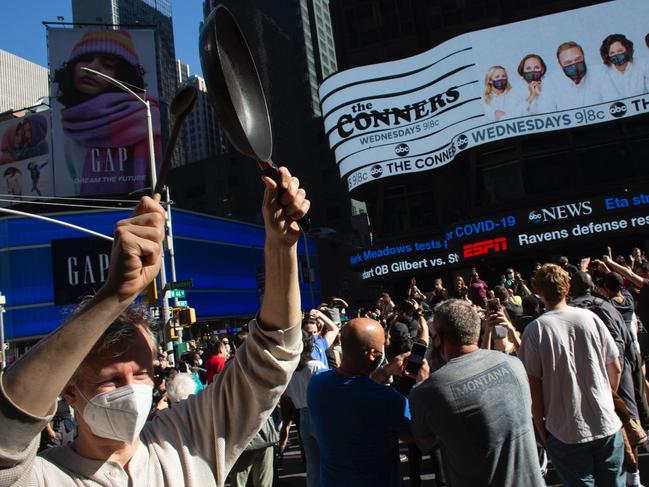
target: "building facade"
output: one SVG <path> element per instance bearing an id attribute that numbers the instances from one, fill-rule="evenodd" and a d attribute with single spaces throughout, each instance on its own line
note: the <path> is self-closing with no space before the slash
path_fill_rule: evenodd
<path id="1" fill-rule="evenodd" d="M 311 92 L 311 99 L 314 116 L 321 116 L 318 94 L 318 88 L 323 79 L 337 71 L 337 64 L 329 8 L 329 0 L 300 0 L 300 14 L 307 60 L 309 81 Z"/>
<path id="2" fill-rule="evenodd" d="M 48 69 L 26 60 L 20 57 L 0 49 L 0 113 L 8 111 L 17 111 L 37 104 L 41 98 L 49 96 Z"/>
<path id="3" fill-rule="evenodd" d="M 349 227 L 350 204 L 349 199 L 337 175 L 323 132 L 321 119 L 314 111 L 314 94 L 312 80 L 323 79 L 322 71 L 314 72 L 314 79 L 310 74 L 310 65 L 315 66 L 309 59 L 309 49 L 315 54 L 315 44 L 306 44 L 307 37 L 316 38 L 316 33 L 305 32 L 305 25 L 325 24 L 321 21 L 309 22 L 307 17 L 312 13 L 318 18 L 324 19 L 323 10 L 327 3 L 319 2 L 315 8 L 297 0 L 282 2 L 264 2 L 257 0 L 242 0 L 223 2 L 206 0 L 203 5 L 206 18 L 218 3 L 223 3 L 231 10 L 240 26 L 249 45 L 258 70 L 268 104 L 273 128 L 273 161 L 286 166 L 301 179 L 313 202 L 311 216 L 314 228 L 345 229 Z M 230 150 L 225 156 L 217 155 L 219 167 L 227 168 L 219 179 L 226 187 L 220 187 L 234 218 L 260 222 L 260 195 L 251 196 L 246 186 L 259 180 L 259 168 L 247 157 Z M 334 59 L 328 49 L 325 63 L 328 70 L 332 69 Z M 327 40 L 327 30 L 320 27 L 320 32 Z M 182 204 L 192 205 L 191 201 L 183 201 Z M 199 191 L 191 191 L 195 196 Z"/>
<path id="4" fill-rule="evenodd" d="M 226 135 L 219 126 L 214 109 L 209 99 L 205 82 L 202 77 L 195 75 L 190 75 L 189 65 L 177 59 L 178 75 L 178 82 L 179 88 L 188 84 L 193 85 L 197 93 L 197 97 L 194 107 L 188 115 L 183 128 L 184 147 L 187 164 L 205 159 L 213 158 L 222 155 L 227 154 L 230 150 Z"/>

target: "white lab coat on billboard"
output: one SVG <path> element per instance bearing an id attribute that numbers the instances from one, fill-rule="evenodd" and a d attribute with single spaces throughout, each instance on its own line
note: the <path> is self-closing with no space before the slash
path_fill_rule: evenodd
<path id="1" fill-rule="evenodd" d="M 548 79 L 546 89 L 548 107 L 550 111 L 559 111 L 583 107 L 599 103 L 603 101 L 600 85 L 601 81 L 601 74 L 600 70 L 589 68 L 585 76 L 578 85 L 575 83 L 561 71 L 556 73 Z"/>
<path id="2" fill-rule="evenodd" d="M 601 88 L 603 101 L 609 101 L 639 95 L 647 92 L 646 79 L 646 63 L 642 61 L 629 62 L 624 72 L 618 71 L 615 66 L 607 66 L 604 70 L 601 77 Z"/>
<path id="3" fill-rule="evenodd" d="M 483 99 L 485 114 L 490 121 L 497 121 L 496 115 L 496 111 L 501 111 L 505 114 L 497 120 L 507 119 L 521 115 L 521 110 L 518 101 L 520 96 L 516 89 L 511 89 L 503 94 L 494 94 L 491 98 L 490 102 L 488 103 Z"/>

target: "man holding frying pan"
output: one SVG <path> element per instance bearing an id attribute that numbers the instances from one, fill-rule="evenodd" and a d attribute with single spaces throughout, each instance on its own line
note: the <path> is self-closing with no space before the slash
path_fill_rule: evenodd
<path id="1" fill-rule="evenodd" d="M 281 167 L 277 183 L 266 176 L 263 209 L 266 236 L 265 253 L 266 290 L 258 316 L 249 323 L 250 337 L 214 383 L 201 393 L 156 414 L 152 421 L 145 422 L 151 408 L 153 353 L 157 349 L 147 316 L 133 302 L 158 273 L 165 211 L 149 197 L 142 198 L 132 217 L 117 223 L 108 280 L 98 293 L 79 307 L 65 324 L 40 342 L 0 376 L 0 486 L 128 486 L 157 486 L 168 485 L 223 486 L 229 469 L 274 408 L 297 365 L 301 348 L 301 309 L 297 259 L 297 243 L 300 231 L 296 221 L 305 216 L 310 204 L 297 179 Z M 56 399 L 61 393 L 75 409 L 80 433 L 72 444 L 48 450 L 40 457 L 36 456 L 40 434 L 56 409 Z"/>

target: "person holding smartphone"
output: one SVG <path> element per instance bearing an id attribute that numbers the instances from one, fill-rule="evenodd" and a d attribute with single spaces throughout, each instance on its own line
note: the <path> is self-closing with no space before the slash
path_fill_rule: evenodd
<path id="1" fill-rule="evenodd" d="M 487 305 L 486 324 L 482 342 L 482 349 L 493 349 L 511 355 L 516 355 L 521 343 L 521 338 L 519 333 L 515 328 L 506 311 L 501 304 L 499 298 L 495 298 L 488 301 Z"/>

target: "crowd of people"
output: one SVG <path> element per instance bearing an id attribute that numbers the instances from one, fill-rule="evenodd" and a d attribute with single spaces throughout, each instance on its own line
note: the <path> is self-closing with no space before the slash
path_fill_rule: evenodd
<path id="1" fill-rule="evenodd" d="M 649 335 L 642 323 L 649 323 L 649 263 L 639 248 L 634 248 L 628 258 L 607 254 L 598 259 L 584 258 L 575 266 L 564 256 L 555 263 L 535 264 L 527 281 L 513 268 L 507 268 L 492 288 L 473 269 L 468 283 L 459 275 L 450 291 L 438 277 L 428 291 L 422 291 L 413 277 L 407 291 L 396 303 L 387 292 L 380 295 L 374 307 L 355 310 L 357 318 L 341 326 L 341 361 L 324 360 L 314 350 L 299 363 L 308 370 L 292 380 L 286 393 L 298 405 L 309 485 L 400 485 L 398 439 L 407 442 L 410 485 L 421 485 L 422 453 L 429 453 L 436 485 L 544 485 L 548 455 L 562 485 L 640 485 L 637 447 L 647 441 L 649 388 L 644 364 L 649 348 Z M 313 343 L 332 331 L 317 332 L 311 313 L 304 318 L 304 351 L 313 350 Z M 424 366 L 409 371 L 408 364 L 418 342 L 424 344 Z M 318 468 L 318 477 L 308 470 Z"/>
<path id="2" fill-rule="evenodd" d="M 474 268 L 467 282 L 459 276 L 449 290 L 439 278 L 424 292 L 413 277 L 405 294 L 396 299 L 382 292 L 374 306 L 360 308 L 336 297 L 314 309 L 301 312 L 297 251 L 300 229 L 296 222 L 307 213 L 309 203 L 296 178 L 281 167 L 280 192 L 276 183 L 264 176 L 265 292 L 259 312 L 240 335 L 193 343 L 177 362 L 159 348 L 152 318 L 135 300 L 159 271 L 165 210 L 145 196 L 131 218 L 117 222 L 108 280 L 96 295 L 85 300 L 64 324 L 0 374 L 0 485 L 197 485 L 272 486 L 275 461 L 282 461 L 291 424 L 297 425 L 309 486 L 402 486 L 400 443 L 407 446 L 410 485 L 420 485 L 423 472 L 432 472 L 438 486 L 543 486 L 546 453 L 563 485 L 639 486 L 638 446 L 646 442 L 649 423 L 648 386 L 644 364 L 649 348 L 644 323 L 649 323 L 649 264 L 639 248 L 628 257 L 583 258 L 576 266 L 563 257 L 555 263 L 536 264 L 527 279 L 510 267 L 492 287 Z M 429 454 L 431 466 L 421 461 Z"/>

